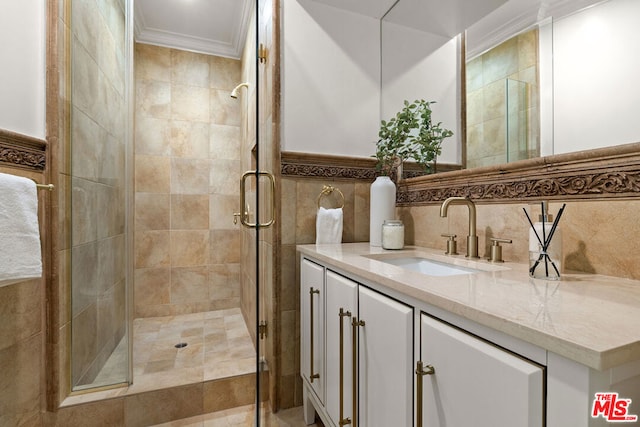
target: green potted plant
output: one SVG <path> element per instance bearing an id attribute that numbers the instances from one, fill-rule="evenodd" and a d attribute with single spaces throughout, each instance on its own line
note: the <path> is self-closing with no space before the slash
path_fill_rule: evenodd
<path id="1" fill-rule="evenodd" d="M 374 156 L 378 161 L 376 167 L 381 174 L 389 176 L 405 160 L 412 159 L 427 172 L 432 172 L 432 166 L 435 162 L 436 158 L 441 152 L 441 146 L 444 139 L 453 136 L 453 131 L 442 128 L 442 122 L 433 123 L 431 106 L 435 101 L 416 100 L 410 103 L 405 99 L 404 106 L 396 115 L 388 121 L 382 120 L 376 145 L 376 152 Z"/>

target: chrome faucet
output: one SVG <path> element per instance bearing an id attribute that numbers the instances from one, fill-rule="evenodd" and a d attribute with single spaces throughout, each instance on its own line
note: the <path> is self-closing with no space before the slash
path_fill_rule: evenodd
<path id="1" fill-rule="evenodd" d="M 479 258 L 478 253 L 478 239 L 476 231 L 476 211 L 474 203 L 469 199 L 465 197 L 450 197 L 445 200 L 441 206 L 440 213 L 440 217 L 447 217 L 447 213 L 449 205 L 459 204 L 467 206 L 469 211 L 469 230 L 467 240 L 466 256 L 470 258 Z"/>

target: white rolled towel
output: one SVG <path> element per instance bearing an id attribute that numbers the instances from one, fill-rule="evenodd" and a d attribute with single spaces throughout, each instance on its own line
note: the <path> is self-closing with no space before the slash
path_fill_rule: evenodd
<path id="1" fill-rule="evenodd" d="M 42 273 L 42 265 L 39 228 L 38 223 L 38 210 L 37 189 L 34 181 L 13 175 L 0 173 L 0 287 L 18 281 L 41 277 Z"/>
<path id="2" fill-rule="evenodd" d="M 331 209 L 327 209 L 323 207 L 320 207 L 317 213 L 316 226 L 316 244 L 323 244 L 340 243 L 342 242 L 343 222 L 343 212 L 342 208 Z"/>

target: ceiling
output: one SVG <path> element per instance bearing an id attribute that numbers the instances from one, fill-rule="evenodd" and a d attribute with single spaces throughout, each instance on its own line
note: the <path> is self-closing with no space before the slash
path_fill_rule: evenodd
<path id="1" fill-rule="evenodd" d="M 242 54 L 248 27 L 251 16 L 252 0 L 135 0 L 135 38 L 136 42 L 144 43 L 214 55 L 239 59 Z"/>

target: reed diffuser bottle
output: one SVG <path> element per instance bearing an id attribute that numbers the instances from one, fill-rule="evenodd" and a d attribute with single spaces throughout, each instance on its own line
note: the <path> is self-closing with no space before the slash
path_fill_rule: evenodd
<path id="1" fill-rule="evenodd" d="M 564 205 L 560 210 L 555 222 L 553 216 L 548 213 L 548 202 L 542 202 L 541 207 L 541 212 L 538 222 L 534 223 L 529 231 L 529 271 L 531 277 L 536 278 L 555 280 L 560 280 L 562 257 L 562 231 L 558 224 Z"/>

